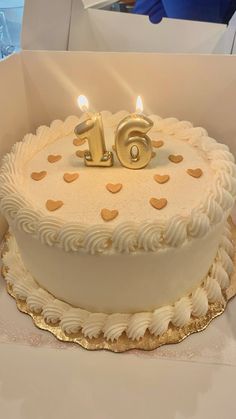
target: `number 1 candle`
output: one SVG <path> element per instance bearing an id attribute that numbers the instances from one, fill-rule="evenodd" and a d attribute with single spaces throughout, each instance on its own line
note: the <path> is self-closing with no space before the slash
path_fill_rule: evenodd
<path id="1" fill-rule="evenodd" d="M 104 132 L 101 113 L 92 114 L 88 112 L 88 99 L 84 96 L 79 96 L 77 101 L 79 106 L 82 111 L 87 113 L 87 117 L 85 121 L 76 126 L 75 130 L 75 134 L 82 139 L 88 139 L 89 150 L 85 151 L 84 158 L 85 164 L 88 166 L 95 166 L 108 167 L 113 165 L 113 154 L 111 151 L 107 151 L 104 138 Z"/>

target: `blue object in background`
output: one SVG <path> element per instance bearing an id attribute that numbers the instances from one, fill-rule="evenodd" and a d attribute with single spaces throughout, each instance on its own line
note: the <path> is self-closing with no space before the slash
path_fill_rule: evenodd
<path id="1" fill-rule="evenodd" d="M 134 13 L 139 14 L 148 15 L 152 23 L 159 23 L 163 17 L 167 17 L 163 4 L 164 3 L 160 0 L 137 0 L 135 6 L 133 10 Z"/>
<path id="2" fill-rule="evenodd" d="M 222 23 L 228 23 L 228 22 L 236 9 L 236 0 L 137 0 L 134 9 L 133 8 L 134 13 L 149 15 L 150 21 L 153 23 L 159 23 L 163 17 L 192 20 L 213 22 Z"/>

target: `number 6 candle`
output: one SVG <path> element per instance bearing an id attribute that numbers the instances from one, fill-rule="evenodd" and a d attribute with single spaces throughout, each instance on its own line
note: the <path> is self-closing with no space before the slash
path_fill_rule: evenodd
<path id="1" fill-rule="evenodd" d="M 108 167 L 113 165 L 113 154 L 111 151 L 107 151 L 105 146 L 104 133 L 101 114 L 99 113 L 92 114 L 88 113 L 88 101 L 86 97 L 81 95 L 77 100 L 79 106 L 82 111 L 87 113 L 87 119 L 75 127 L 75 134 L 82 139 L 88 139 L 89 150 L 86 150 L 84 154 L 84 161 L 87 166 L 97 166 Z"/>
<path id="2" fill-rule="evenodd" d="M 152 155 L 152 146 L 150 138 L 146 135 L 153 125 L 153 122 L 146 116 L 142 115 L 143 107 L 141 97 L 139 96 L 136 103 L 136 113 L 127 116 L 120 122 L 116 130 L 115 139 L 115 145 L 118 159 L 123 166 L 130 169 L 140 169 L 146 167 L 150 160 Z"/>

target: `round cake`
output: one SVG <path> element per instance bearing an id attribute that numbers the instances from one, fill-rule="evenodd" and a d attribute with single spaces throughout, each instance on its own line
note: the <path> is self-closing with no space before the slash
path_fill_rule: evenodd
<path id="1" fill-rule="evenodd" d="M 84 163 L 84 151 L 88 149 L 87 142 L 75 136 L 74 129 L 84 118 L 70 117 L 63 121 L 54 121 L 50 127 L 42 126 L 33 134 L 26 135 L 22 141 L 15 144 L 11 152 L 4 157 L 0 177 L 0 207 L 10 226 L 10 236 L 8 240 L 8 252 L 4 256 L 4 264 L 9 267 L 6 278 L 17 298 L 24 300 L 32 312 L 41 314 L 48 324 L 57 324 L 66 335 L 79 333 L 91 339 L 102 335 L 106 340 L 115 341 L 125 334 L 130 340 L 139 340 L 147 333 L 158 336 L 167 332 L 169 327 L 182 328 L 193 318 L 199 318 L 207 314 L 209 304 L 222 300 L 222 294 L 229 285 L 233 267 L 232 259 L 234 251 L 227 219 L 234 204 L 236 192 L 236 170 L 233 157 L 226 146 L 209 137 L 205 129 L 193 126 L 190 122 L 169 118 L 165 119 L 152 115 L 153 126 L 148 134 L 152 142 L 152 158 L 147 167 L 139 170 L 131 170 L 122 166 L 116 156 L 115 141 L 115 131 L 118 124 L 128 113 L 124 111 L 114 114 L 102 111 L 102 116 L 107 149 L 113 151 L 114 163 L 113 167 L 87 167 Z"/>

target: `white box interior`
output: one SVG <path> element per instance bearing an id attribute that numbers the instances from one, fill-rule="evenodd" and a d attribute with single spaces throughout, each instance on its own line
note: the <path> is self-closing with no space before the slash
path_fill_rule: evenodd
<path id="1" fill-rule="evenodd" d="M 234 109 L 236 90 L 236 57 L 232 56 L 212 55 L 207 56 L 199 55 L 123 53 L 58 52 L 52 51 L 24 51 L 2 62 L 0 66 L 0 81 L 2 97 L 0 118 L 1 134 L 1 153 L 5 152 L 13 142 L 17 141 L 30 129 L 34 129 L 41 124 L 48 124 L 52 119 L 63 118 L 73 113 L 79 113 L 76 103 L 77 96 L 82 93 L 87 95 L 93 109 L 97 110 L 108 109 L 115 112 L 120 109 L 125 109 L 133 111 L 136 97 L 140 93 L 143 98 L 146 113 L 156 113 L 164 117 L 173 116 L 191 121 L 196 125 L 201 125 L 207 128 L 212 136 L 230 145 L 236 155 Z"/>
<path id="2" fill-rule="evenodd" d="M 64 118 L 70 114 L 79 113 L 76 103 L 77 96 L 82 93 L 88 96 L 91 105 L 94 110 L 108 109 L 114 112 L 120 109 L 125 109 L 133 111 L 136 97 L 139 93 L 143 98 L 146 113 L 156 113 L 164 117 L 173 116 L 191 121 L 196 125 L 200 125 L 206 127 L 210 134 L 231 147 L 232 151 L 236 154 L 236 145 L 234 138 L 236 132 L 234 110 L 236 91 L 236 57 L 216 55 L 207 56 L 199 55 L 183 55 L 124 53 L 54 52 L 37 52 L 23 51 L 20 55 L 27 99 L 29 123 L 32 129 L 43 123 L 47 123 L 56 118 Z"/>

